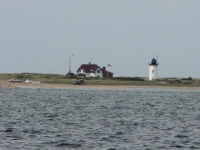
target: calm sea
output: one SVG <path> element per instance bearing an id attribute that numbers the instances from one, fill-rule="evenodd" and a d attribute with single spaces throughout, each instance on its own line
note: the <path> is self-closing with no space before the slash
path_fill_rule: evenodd
<path id="1" fill-rule="evenodd" d="M 30 150 L 71 150 L 75 149 L 92 150 L 144 150 L 167 149 L 200 149 L 200 92 L 193 90 L 177 90 L 155 89 L 125 89 L 121 90 L 77 89 L 22 89 L 0 89 L 0 149 L 3 150 Z"/>

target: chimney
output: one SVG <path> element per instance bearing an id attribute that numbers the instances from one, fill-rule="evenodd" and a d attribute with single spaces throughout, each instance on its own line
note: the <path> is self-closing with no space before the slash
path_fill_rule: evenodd
<path id="1" fill-rule="evenodd" d="M 89 61 L 89 66 L 91 64 Z"/>
<path id="2" fill-rule="evenodd" d="M 106 70 L 106 68 L 107 67 L 103 66 L 103 70 Z"/>

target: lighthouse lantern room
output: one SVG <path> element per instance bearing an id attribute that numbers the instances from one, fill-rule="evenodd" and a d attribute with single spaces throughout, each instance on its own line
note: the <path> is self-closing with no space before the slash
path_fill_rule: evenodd
<path id="1" fill-rule="evenodd" d="M 149 64 L 150 68 L 149 66 L 149 80 L 154 80 L 158 78 L 158 69 L 157 68 L 159 64 L 157 61 L 157 57 L 156 60 L 154 57 L 151 62 Z"/>

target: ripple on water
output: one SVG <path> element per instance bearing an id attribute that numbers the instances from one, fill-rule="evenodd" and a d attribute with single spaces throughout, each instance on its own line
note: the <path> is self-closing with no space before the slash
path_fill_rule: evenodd
<path id="1" fill-rule="evenodd" d="M 197 139 L 200 139 L 199 121 L 200 107 L 200 96 L 199 91 L 171 90 L 147 89 L 104 90 L 93 90 L 51 89 L 2 89 L 0 93 L 0 135 L 0 149 L 77 149 L 101 149 L 105 150 L 126 149 L 200 149 L 200 143 Z"/>

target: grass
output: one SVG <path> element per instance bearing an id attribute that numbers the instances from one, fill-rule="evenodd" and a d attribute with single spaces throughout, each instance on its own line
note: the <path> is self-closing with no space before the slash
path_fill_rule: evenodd
<path id="1" fill-rule="evenodd" d="M 187 78 L 162 78 L 157 80 L 151 81 L 148 80 L 148 78 L 138 77 L 115 77 L 113 78 L 84 78 L 85 84 L 88 85 L 109 85 L 113 86 L 122 85 L 148 86 L 169 86 L 188 87 L 195 87 L 200 86 L 200 80 L 198 79 L 192 79 L 191 77 Z M 30 79 L 34 81 L 40 81 L 41 83 L 54 84 L 68 84 L 72 85 L 77 78 L 66 77 L 65 75 L 55 74 L 50 74 L 30 73 L 14 73 L 12 74 L 0 74 L 0 80 L 7 80 L 14 78 L 21 78 L 23 82 L 27 79 Z"/>

